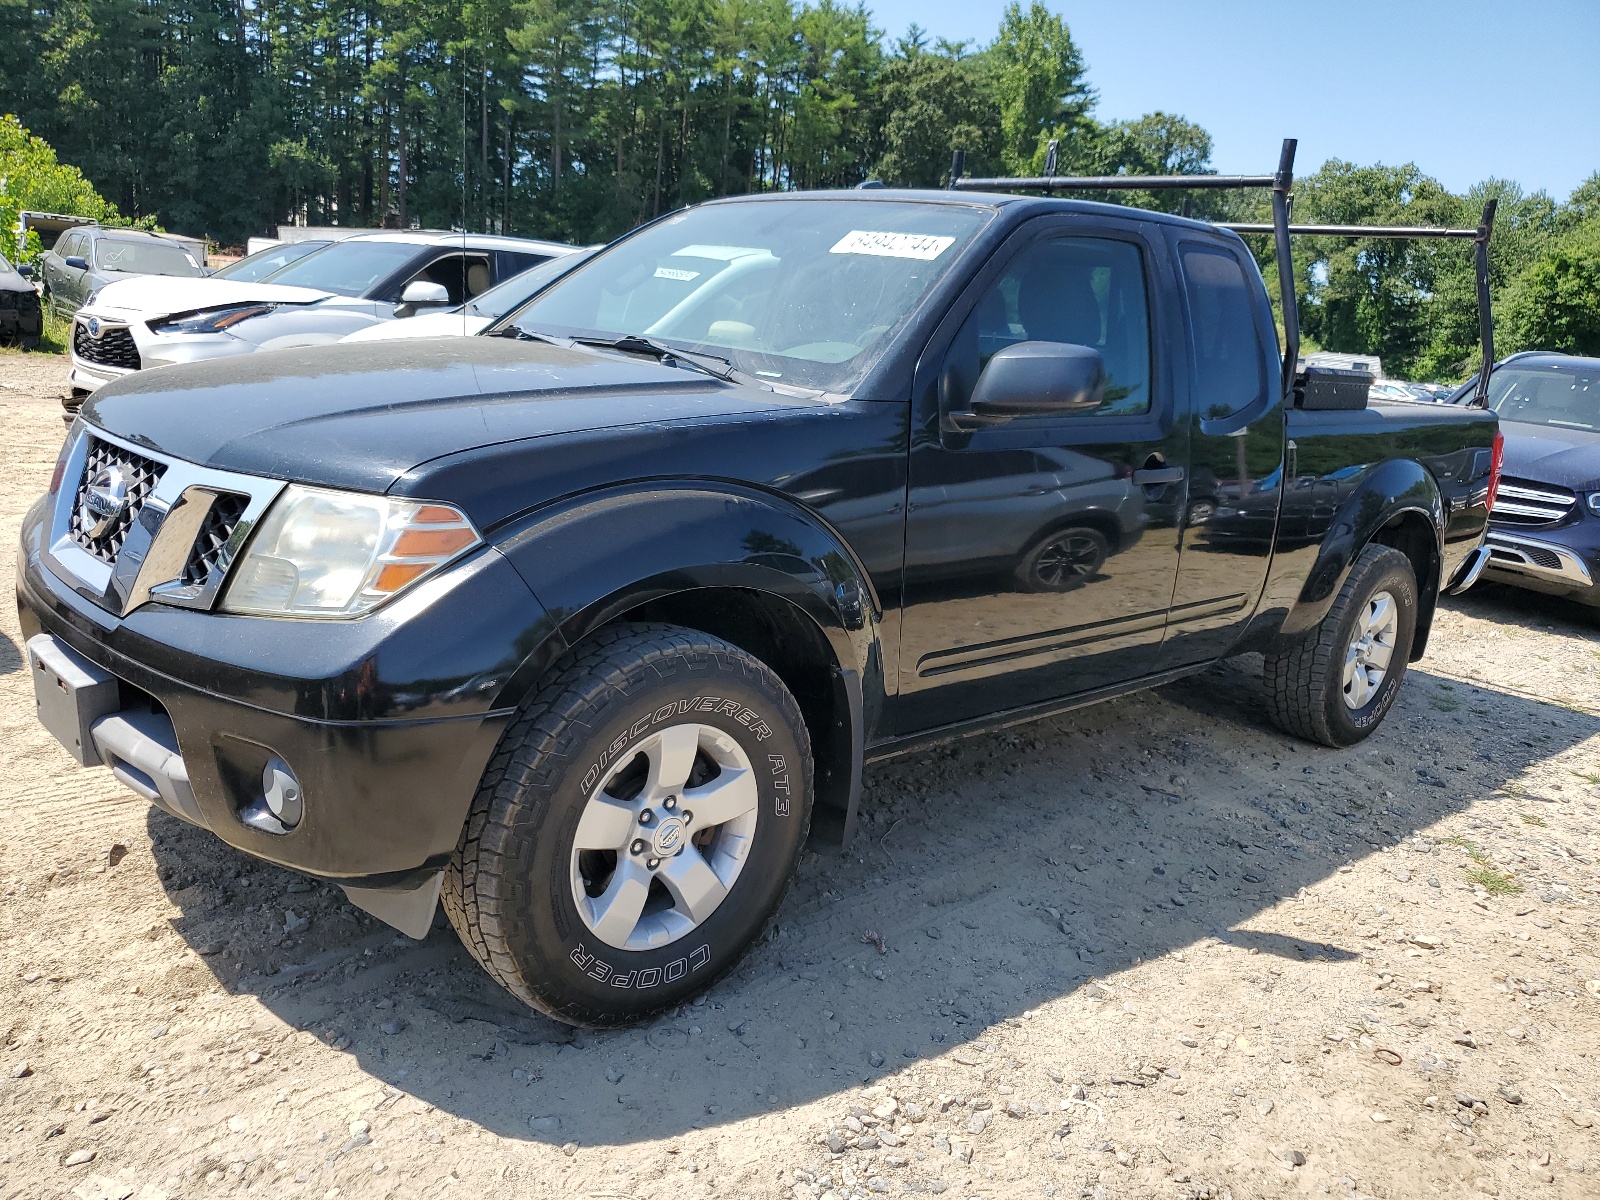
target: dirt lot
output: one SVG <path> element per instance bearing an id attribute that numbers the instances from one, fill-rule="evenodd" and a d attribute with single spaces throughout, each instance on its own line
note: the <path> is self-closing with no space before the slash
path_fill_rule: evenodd
<path id="1" fill-rule="evenodd" d="M 1276 734 L 1260 717 L 1258 661 L 1225 665 L 1177 686 L 872 769 L 862 835 L 849 858 L 807 856 L 775 935 L 708 996 L 647 1028 L 577 1035 L 520 1010 L 484 979 L 443 924 L 418 944 L 353 910 L 339 893 L 252 861 L 143 805 L 100 771 L 79 770 L 35 723 L 14 610 L 0 611 L 0 1072 L 0 1197 L 11 1198 L 396 1197 L 835 1197 L 929 1193 L 959 1197 L 1600 1196 L 1600 822 L 1600 630 L 1583 611 L 1486 587 L 1443 611 L 1432 646 L 1379 735 L 1348 753 L 1306 747 Z M 60 360 L 0 355 L 0 414 L 8 447 L 0 511 L 0 570 L 10 573 L 22 510 L 45 485 L 60 441 Z"/>

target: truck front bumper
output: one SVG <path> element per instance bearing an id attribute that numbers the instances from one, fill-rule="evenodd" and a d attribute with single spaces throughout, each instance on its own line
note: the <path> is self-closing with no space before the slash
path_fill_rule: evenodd
<path id="1" fill-rule="evenodd" d="M 41 720 L 84 765 L 105 764 L 131 790 L 175 817 L 204 828 L 247 854 L 341 884 L 356 902 L 411 933 L 416 921 L 384 911 L 385 897 L 426 896 L 428 913 L 483 771 L 515 709 L 493 707 L 527 651 L 510 640 L 539 626 L 543 613 L 510 564 L 493 550 L 453 569 L 438 594 L 409 613 L 352 622 L 265 621 L 148 605 L 121 618 L 103 610 L 56 576 L 42 554 L 43 502 L 25 518 L 17 581 L 20 620 Z M 290 826 L 265 808 L 273 761 L 289 768 L 299 803 Z"/>

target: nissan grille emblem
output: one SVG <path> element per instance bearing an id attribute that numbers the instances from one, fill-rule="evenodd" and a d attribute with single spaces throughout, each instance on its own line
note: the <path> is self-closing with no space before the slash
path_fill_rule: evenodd
<path id="1" fill-rule="evenodd" d="M 87 323 L 87 328 L 89 335 L 93 338 L 98 339 L 101 337 L 102 329 L 100 321 L 97 317 L 90 317 Z"/>
<path id="2" fill-rule="evenodd" d="M 129 501 L 129 479 L 121 468 L 113 464 L 100 469 L 84 488 L 79 504 L 78 513 L 81 526 L 90 538 L 97 539 L 104 537 L 115 525 L 126 509 Z"/>

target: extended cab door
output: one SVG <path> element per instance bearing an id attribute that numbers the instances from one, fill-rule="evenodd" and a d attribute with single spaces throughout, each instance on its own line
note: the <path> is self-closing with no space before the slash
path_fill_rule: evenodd
<path id="1" fill-rule="evenodd" d="M 897 732 L 911 732 L 1129 681 L 1155 670 L 1179 560 L 1177 530 L 1186 491 L 1187 425 L 1178 419 L 1166 331 L 1182 329 L 1168 247 L 1144 222 L 1062 215 L 1036 219 L 1008 241 L 954 307 L 920 362 L 914 387 Z M 968 430 L 959 416 L 982 369 L 998 349 L 1026 341 L 1052 341 L 1091 347 L 1103 357 L 1108 382 L 1102 406 L 1087 413 L 1026 417 Z"/>
<path id="2" fill-rule="evenodd" d="M 1284 415 L 1281 402 L 1280 359 L 1272 313 L 1258 269 L 1239 240 L 1173 229 L 1168 232 L 1182 278 L 1187 336 L 1191 477 L 1184 522 L 1180 570 L 1161 658 L 1164 665 L 1177 667 L 1218 657 L 1230 650 L 1254 611 L 1278 537 L 1278 519 L 1284 479 Z"/>

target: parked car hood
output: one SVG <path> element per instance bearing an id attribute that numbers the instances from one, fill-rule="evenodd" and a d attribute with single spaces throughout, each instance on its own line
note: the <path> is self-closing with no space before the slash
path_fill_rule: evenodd
<path id="1" fill-rule="evenodd" d="M 250 302 L 308 304 L 327 299 L 332 293 L 314 289 L 226 279 L 142 275 L 122 278 L 100 288 L 92 310 L 100 315 L 112 313 L 142 319 Z"/>
<path id="2" fill-rule="evenodd" d="M 463 314 L 459 308 L 446 312 L 435 312 L 379 323 L 347 335 L 342 342 L 355 342 L 392 341 L 447 336 L 469 336 L 479 332 L 491 323 L 491 318 Z"/>
<path id="3" fill-rule="evenodd" d="M 36 290 L 31 281 L 23 277 L 14 270 L 0 270 L 0 293 L 23 293 L 36 294 Z"/>
<path id="4" fill-rule="evenodd" d="M 219 362 L 180 364 L 126 376 L 98 390 L 81 410 L 88 423 L 163 454 L 218 468 L 327 486 L 382 493 L 424 462 L 481 447 L 586 431 L 822 405 L 720 380 L 650 360 L 498 338 L 461 337 L 353 345 L 338 344 L 271 351 Z"/>
<path id="5" fill-rule="evenodd" d="M 1600 433 L 1503 420 L 1499 425 L 1505 436 L 1503 473 L 1508 476 L 1570 488 L 1578 492 L 1600 487 Z"/>

